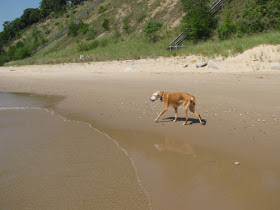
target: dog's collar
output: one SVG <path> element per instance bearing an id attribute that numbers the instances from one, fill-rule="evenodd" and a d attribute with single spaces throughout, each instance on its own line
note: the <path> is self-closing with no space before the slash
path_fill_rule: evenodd
<path id="1" fill-rule="evenodd" d="M 162 103 L 164 94 L 163 92 L 160 97 L 159 97 Z"/>

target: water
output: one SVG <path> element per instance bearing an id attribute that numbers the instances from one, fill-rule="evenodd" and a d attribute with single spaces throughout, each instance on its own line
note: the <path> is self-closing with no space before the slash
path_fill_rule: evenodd
<path id="1" fill-rule="evenodd" d="M 35 95 L 0 93 L 0 209 L 25 209 L 30 208 L 81 209 L 146 209 L 150 208 L 149 196 L 142 185 L 133 162 L 126 152 L 109 136 L 95 129 L 89 124 L 76 121 L 70 121 L 49 110 L 61 99 L 57 97 L 47 97 Z"/>
<path id="2" fill-rule="evenodd" d="M 206 141 L 202 145 L 195 145 L 197 135 L 188 135 L 177 139 L 171 135 L 166 137 L 142 131 L 113 129 L 99 126 L 104 133 L 96 129 L 90 124 L 81 121 L 92 122 L 81 113 L 66 109 L 62 111 L 55 106 L 62 98 L 23 94 L 14 94 L 0 93 L 0 209 L 125 209 L 276 209 L 280 206 L 279 197 L 280 182 L 279 157 L 278 159 L 279 144 L 273 143 L 274 135 L 270 140 L 266 139 L 266 144 L 261 144 L 260 140 L 252 142 L 248 141 L 245 136 L 239 135 L 241 143 L 232 144 L 236 141 L 227 139 L 231 134 L 212 133 L 211 141 L 205 137 Z M 219 145 L 226 144 L 231 144 L 232 150 L 224 150 L 222 146 L 211 147 L 215 137 L 219 139 Z M 58 115 L 53 110 L 60 111 L 64 117 Z M 241 163 L 235 166 L 235 160 Z"/>

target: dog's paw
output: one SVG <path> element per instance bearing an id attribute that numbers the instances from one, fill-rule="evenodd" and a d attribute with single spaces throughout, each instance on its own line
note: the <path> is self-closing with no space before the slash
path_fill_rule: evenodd
<path id="1" fill-rule="evenodd" d="M 154 122 L 158 122 L 157 118 L 156 120 L 155 118 Z"/>
<path id="2" fill-rule="evenodd" d="M 175 119 L 174 118 L 173 122 L 177 122 L 179 120 Z"/>

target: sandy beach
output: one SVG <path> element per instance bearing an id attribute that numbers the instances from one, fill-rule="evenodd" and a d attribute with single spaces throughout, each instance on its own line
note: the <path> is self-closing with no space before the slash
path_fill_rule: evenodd
<path id="1" fill-rule="evenodd" d="M 82 122 L 96 129 L 112 140 L 110 148 L 117 147 L 128 159 L 134 178 L 138 184 L 134 189 L 140 191 L 133 196 L 142 196 L 138 203 L 147 202 L 140 209 L 280 209 L 280 163 L 279 156 L 280 144 L 279 140 L 280 132 L 280 70 L 276 70 L 272 67 L 280 61 L 279 46 L 259 46 L 240 55 L 226 59 L 222 58 L 213 59 L 219 68 L 209 66 L 209 60 L 205 58 L 193 56 L 89 63 L 10 67 L 0 67 L 0 92 L 30 93 L 51 96 L 58 96 L 63 98 L 46 107 L 57 115 L 74 122 Z M 189 125 L 182 125 L 185 120 L 182 107 L 178 108 L 179 122 L 173 122 L 174 110 L 170 107 L 156 124 L 154 120 L 163 107 L 160 101 L 150 102 L 151 93 L 158 90 L 173 92 L 187 92 L 195 96 L 197 101 L 196 109 L 206 124 L 202 126 L 193 114 L 189 114 Z M 208 61 L 208 65 L 203 68 L 196 68 L 195 64 L 200 61 Z M 88 202 L 84 202 L 79 208 L 91 208 Z M 88 158 L 97 158 L 90 155 L 89 144 L 84 149 L 89 153 Z M 83 152 L 83 148 L 79 146 L 79 151 Z M 63 150 L 63 143 L 58 147 Z M 86 132 L 82 128 L 79 132 Z M 126 197 L 125 193 L 120 198 Z"/>

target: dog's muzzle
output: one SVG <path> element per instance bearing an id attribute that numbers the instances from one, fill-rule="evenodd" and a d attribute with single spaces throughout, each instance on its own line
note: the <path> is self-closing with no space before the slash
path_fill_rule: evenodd
<path id="1" fill-rule="evenodd" d="M 149 99 L 152 101 L 158 100 L 157 99 L 157 97 L 155 96 L 153 96 Z"/>

